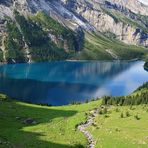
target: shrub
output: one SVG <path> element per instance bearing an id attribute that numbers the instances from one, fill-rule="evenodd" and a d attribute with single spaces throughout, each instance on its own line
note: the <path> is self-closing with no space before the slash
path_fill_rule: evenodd
<path id="1" fill-rule="evenodd" d="M 106 114 L 104 117 L 107 118 L 110 116 Z"/>
<path id="2" fill-rule="evenodd" d="M 128 116 L 129 118 L 130 114 L 127 110 L 126 115 L 127 118 Z"/>
<path id="3" fill-rule="evenodd" d="M 137 120 L 140 120 L 140 117 L 137 115 L 136 115 L 133 117 Z"/>
<path id="4" fill-rule="evenodd" d="M 107 114 L 107 111 L 108 113 L 106 106 L 103 110 L 103 114 Z"/>
<path id="5" fill-rule="evenodd" d="M 125 118 L 124 117 L 123 111 L 120 116 L 121 118 Z"/>
<path id="6" fill-rule="evenodd" d="M 99 110 L 99 114 L 102 115 L 103 114 L 102 110 Z"/>
<path id="7" fill-rule="evenodd" d="M 120 111 L 117 107 L 115 110 L 116 112 L 120 112 Z"/>

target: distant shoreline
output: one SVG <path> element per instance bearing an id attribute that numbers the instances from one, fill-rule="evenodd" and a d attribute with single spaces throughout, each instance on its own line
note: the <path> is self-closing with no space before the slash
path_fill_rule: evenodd
<path id="1" fill-rule="evenodd" d="M 95 62 L 99 62 L 97 61 L 102 62 L 108 62 L 123 61 L 131 62 L 138 61 L 145 61 L 142 59 L 135 58 L 133 59 L 128 59 L 130 60 L 126 59 L 128 60 L 124 59 L 116 60 L 117 59 L 111 60 L 104 60 L 106 59 L 102 60 L 73 60 L 69 59 L 65 60 L 57 60 L 47 61 L 33 62 L 22 62 L 14 63 L 0 62 L 0 65 L 11 64 L 30 64 L 37 63 L 52 62 L 65 62 L 63 61 L 68 62 L 92 62 L 90 61 Z"/>

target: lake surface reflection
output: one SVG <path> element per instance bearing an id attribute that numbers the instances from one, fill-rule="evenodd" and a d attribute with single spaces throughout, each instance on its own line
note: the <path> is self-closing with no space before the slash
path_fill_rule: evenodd
<path id="1" fill-rule="evenodd" d="M 96 61 L 70 62 L 64 61 L 62 62 L 49 62 L 28 64 L 0 65 L 0 92 L 8 95 L 16 99 L 28 102 L 35 103 L 39 103 L 57 105 L 63 105 L 78 101 L 83 102 L 89 99 L 100 97 L 106 95 L 119 96 L 126 95 L 132 92 L 145 82 L 148 81 L 148 73 L 143 69 L 144 62 L 140 61 L 136 61 L 132 62 L 124 61 L 102 62 Z"/>

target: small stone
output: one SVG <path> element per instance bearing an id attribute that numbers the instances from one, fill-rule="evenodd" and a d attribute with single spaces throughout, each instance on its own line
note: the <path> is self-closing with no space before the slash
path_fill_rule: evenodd
<path id="1" fill-rule="evenodd" d="M 37 124 L 37 123 L 34 119 L 30 118 L 27 119 L 22 122 L 25 124 Z"/>

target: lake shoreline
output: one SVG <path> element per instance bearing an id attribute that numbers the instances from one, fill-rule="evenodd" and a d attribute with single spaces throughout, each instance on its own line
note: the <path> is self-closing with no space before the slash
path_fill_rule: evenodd
<path id="1" fill-rule="evenodd" d="M 123 61 L 131 62 L 138 61 L 144 61 L 144 59 L 141 59 L 135 58 L 133 59 L 126 59 L 128 60 L 124 59 L 116 60 L 117 59 L 113 60 L 104 60 L 106 59 L 102 60 L 69 60 L 71 59 L 63 60 L 57 60 L 47 61 L 35 62 L 31 61 L 33 62 L 22 62 L 14 63 L 0 62 L 0 66 L 3 65 L 8 65 L 23 64 L 31 64 L 42 63 L 46 63 L 50 62 L 48 63 L 53 62 L 88 62 L 86 61 L 91 62 L 108 62 Z"/>

